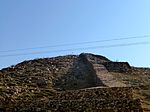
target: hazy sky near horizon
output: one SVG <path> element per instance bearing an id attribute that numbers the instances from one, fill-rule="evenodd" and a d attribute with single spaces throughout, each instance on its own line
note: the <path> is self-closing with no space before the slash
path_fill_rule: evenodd
<path id="1" fill-rule="evenodd" d="M 150 35 L 150 0 L 1 0 L 0 2 L 0 68 L 1 68 L 16 64 L 22 61 L 37 58 L 49 57 L 61 55 L 72 54 L 78 54 L 82 52 L 88 52 L 103 55 L 114 61 L 127 61 L 133 66 L 150 67 L 150 45 L 141 45 L 121 47 L 109 48 L 85 49 L 69 51 L 57 52 L 51 52 L 54 50 L 61 50 L 79 48 L 83 48 L 95 46 L 99 46 L 117 44 L 131 43 L 136 42 L 150 42 L 150 37 L 146 38 L 135 39 L 115 41 L 96 43 L 84 44 L 68 46 L 51 47 L 17 51 L 1 52 L 4 51 L 20 49 L 36 47 L 45 46 L 49 46 L 72 43 L 87 42 L 118 38 L 123 38 L 137 36 Z M 7 55 L 25 53 L 41 52 L 42 51 L 49 51 L 48 53 L 38 54 L 22 55 L 14 56 L 8 57 L 10 56 L 1 57 L 3 55 Z"/>

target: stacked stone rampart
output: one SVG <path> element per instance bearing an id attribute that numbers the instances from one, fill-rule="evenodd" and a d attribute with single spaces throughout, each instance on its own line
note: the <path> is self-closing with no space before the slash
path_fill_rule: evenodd
<path id="1" fill-rule="evenodd" d="M 72 112 L 98 112 L 96 111 L 103 112 L 133 112 L 131 111 L 136 112 L 142 112 L 141 105 L 139 100 L 128 100 L 126 99 L 122 100 L 124 99 L 116 100 L 107 100 L 93 99 L 87 100 L 88 99 L 84 100 L 53 100 L 49 101 L 48 105 L 48 109 L 49 108 L 53 111 L 62 112 L 60 111 L 70 112 L 74 111 Z"/>
<path id="2" fill-rule="evenodd" d="M 131 69 L 130 64 L 129 66 L 128 62 L 107 62 L 103 63 L 103 64 L 109 72 L 126 72 Z"/>
<path id="3" fill-rule="evenodd" d="M 45 100 L 38 100 L 38 102 L 32 102 L 32 99 L 29 101 L 23 100 L 23 102 L 20 102 L 20 104 L 14 108 L 7 110 L 7 108 L 4 108 L 8 111 L 32 111 L 39 112 L 43 111 L 46 112 L 50 111 L 61 112 L 98 112 L 96 111 L 103 112 L 142 112 L 142 110 L 140 100 L 136 99 L 133 99 L 132 94 L 132 88 L 128 87 L 122 88 L 124 87 L 118 87 L 120 88 L 115 87 L 111 88 L 99 88 L 95 87 L 97 88 L 90 88 L 78 90 L 73 90 L 58 92 L 54 93 L 53 96 L 50 96 L 49 99 Z M 33 98 L 35 99 L 33 95 L 32 98 Z"/>
<path id="4" fill-rule="evenodd" d="M 104 88 L 100 88 L 96 87 L 94 88 L 90 88 L 77 90 L 73 90 L 67 91 L 57 92 L 51 99 L 48 103 L 48 107 L 52 109 L 54 111 L 68 111 L 66 112 L 73 111 L 83 111 L 88 112 L 93 111 L 110 112 L 123 111 L 121 112 L 128 111 L 128 112 L 133 111 L 142 112 L 141 103 L 140 105 L 140 100 L 137 99 L 133 100 L 133 97 L 132 88 L 128 87 L 120 87 Z"/>
<path id="5" fill-rule="evenodd" d="M 17 104 L 13 103 L 11 109 L 9 104 L 9 107 L 4 105 L 5 106 L 0 107 L 0 109 L 7 109 L 1 112 L 10 111 L 25 111 L 46 112 L 50 111 L 61 112 L 98 112 L 96 111 L 105 112 L 142 112 L 142 110 L 140 100 L 136 99 L 133 99 L 132 94 L 132 88 L 128 87 L 123 87 L 104 88 L 100 88 L 94 87 L 96 88 L 90 88 L 78 90 L 74 90 L 64 91 L 53 93 L 53 95 L 48 97 L 49 98 L 44 98 L 43 95 L 38 97 L 33 94 L 33 96 L 26 96 L 26 98 L 21 100 L 17 101 Z M 39 95 L 43 93 L 38 93 Z M 42 99 L 40 98 L 41 96 L 42 98 Z"/>
<path id="6" fill-rule="evenodd" d="M 131 68 L 129 64 L 125 62 L 113 62 L 106 58 L 102 56 L 93 55 L 89 54 L 82 54 L 78 56 L 70 56 L 40 59 L 30 61 L 26 61 L 19 64 L 6 69 L 0 70 L 0 94 L 1 92 L 0 99 L 0 112 L 8 112 L 29 111 L 40 112 L 42 111 L 47 112 L 51 111 L 58 112 L 99 112 L 142 112 L 140 100 L 136 99 L 133 99 L 132 88 L 128 87 L 118 87 L 120 83 L 114 84 L 117 80 L 108 72 L 126 72 Z M 112 88 L 113 83 L 116 87 Z M 101 87 L 94 87 L 99 86 Z"/>
<path id="7" fill-rule="evenodd" d="M 75 90 L 66 91 L 58 92 L 50 99 L 55 100 L 74 100 L 89 99 L 130 99 L 130 101 L 133 97 L 132 96 L 132 88 L 128 87 L 114 87 L 110 88 L 104 87 L 106 88 L 94 88 Z"/>

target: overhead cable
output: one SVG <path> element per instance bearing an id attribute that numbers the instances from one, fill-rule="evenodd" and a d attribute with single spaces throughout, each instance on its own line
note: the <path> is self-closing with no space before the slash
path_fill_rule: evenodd
<path id="1" fill-rule="evenodd" d="M 21 53 L 16 53 L 12 54 L 0 55 L 0 58 L 4 57 L 19 56 L 25 55 L 38 54 L 52 53 L 59 52 L 63 52 L 72 51 L 70 52 L 74 51 L 83 50 L 98 49 L 109 48 L 120 47 L 129 46 L 144 45 L 149 45 L 150 43 L 150 42 L 137 42 L 133 43 L 129 43 L 115 44 L 110 45 L 98 46 L 86 47 L 82 48 L 84 47 L 80 48 L 65 49 L 54 50 L 44 51 L 35 52 Z"/>
<path id="2" fill-rule="evenodd" d="M 49 48 L 53 48 L 65 46 L 69 46 L 82 45 L 96 43 L 108 42 L 113 41 L 125 40 L 134 39 L 146 38 L 150 38 L 150 35 L 144 35 L 142 36 L 136 36 L 121 38 L 107 39 L 103 40 L 91 41 L 80 42 L 76 43 L 72 43 L 60 44 L 54 45 L 42 46 L 34 47 L 22 48 L 16 49 L 4 50 L 0 51 L 0 53 L 14 52 L 18 51 L 33 50 L 38 49 Z"/>

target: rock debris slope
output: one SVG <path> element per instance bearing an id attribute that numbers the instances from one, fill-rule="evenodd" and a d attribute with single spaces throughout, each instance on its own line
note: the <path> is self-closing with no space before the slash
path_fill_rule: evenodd
<path id="1" fill-rule="evenodd" d="M 15 111 L 43 111 L 47 112 L 52 111 L 56 111 L 60 112 L 65 111 L 84 111 L 88 112 L 95 111 L 107 112 L 133 111 L 142 112 L 144 107 L 145 110 L 149 110 L 148 106 L 149 100 L 145 107 L 145 102 L 143 104 L 140 100 L 145 101 L 144 98 L 142 97 L 146 97 L 136 88 L 143 86 L 148 85 L 150 80 L 148 78 L 145 82 L 146 77 L 150 77 L 149 73 L 149 69 L 144 70 L 144 75 L 140 76 L 143 82 L 136 82 L 136 85 L 131 79 L 137 74 L 138 76 L 141 70 L 138 68 L 132 67 L 126 62 L 114 62 L 110 60 L 103 56 L 86 53 L 83 53 L 79 55 L 74 55 L 60 56 L 51 58 L 37 59 L 33 60 L 25 61 L 16 65 L 0 70 L 0 111 L 4 112 Z M 137 79 L 133 81 L 140 81 L 137 77 Z"/>

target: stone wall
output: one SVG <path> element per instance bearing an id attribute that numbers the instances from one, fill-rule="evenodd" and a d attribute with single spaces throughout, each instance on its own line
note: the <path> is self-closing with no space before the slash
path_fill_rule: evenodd
<path id="1" fill-rule="evenodd" d="M 123 62 L 125 63 L 117 62 L 112 62 L 106 58 L 102 56 L 98 56 L 87 54 L 82 54 L 78 56 L 74 55 L 72 56 L 63 56 L 52 58 L 48 58 L 25 61 L 21 63 L 6 69 L 0 70 L 0 112 L 4 112 L 32 111 L 38 112 L 42 111 L 46 112 L 51 111 L 61 112 L 65 112 L 76 111 L 74 112 L 82 111 L 89 112 L 93 111 L 108 112 L 113 112 L 126 111 L 128 112 L 133 111 L 142 112 L 139 100 L 132 99 L 132 88 L 128 87 L 115 87 L 111 88 L 104 82 L 108 82 L 112 85 L 118 81 L 109 82 L 114 79 L 108 72 L 126 72 L 130 67 L 129 63 Z M 102 86 L 100 87 L 96 87 L 94 86 Z"/>
<path id="2" fill-rule="evenodd" d="M 120 98 L 127 99 L 132 99 L 132 88 L 128 87 L 114 87 L 110 88 L 98 88 L 86 89 L 76 90 L 66 91 L 58 92 L 52 97 L 51 98 L 51 99 L 56 100 L 76 100 L 81 99 L 79 100 L 84 99 L 122 99 Z"/>
<path id="3" fill-rule="evenodd" d="M 143 112 L 141 107 L 140 100 L 128 100 L 124 99 L 116 100 L 107 100 L 93 99 L 89 99 L 91 100 L 85 99 L 87 100 L 50 100 L 46 102 L 42 101 L 35 104 L 33 104 L 30 102 L 29 104 L 25 105 L 19 105 L 14 108 L 11 107 L 3 109 L 0 110 L 2 112 L 29 112 L 27 111 L 34 112 Z M 22 102 L 20 103 L 22 104 Z"/>
<path id="4" fill-rule="evenodd" d="M 96 99 L 92 100 L 68 100 L 70 101 L 66 100 L 61 100 L 49 101 L 48 104 L 48 109 L 49 107 L 52 111 L 63 112 L 61 111 L 66 112 L 94 112 L 92 111 L 97 112 L 97 111 L 104 112 L 133 112 L 131 111 L 136 112 L 142 112 L 141 105 L 139 100 L 122 100 L 124 99 L 116 100 L 101 100 Z"/>
<path id="5" fill-rule="evenodd" d="M 105 57 L 100 55 L 96 55 L 88 53 L 82 53 L 78 56 L 85 56 L 83 57 L 87 58 L 87 60 L 93 63 L 101 64 L 105 62 L 111 62 L 109 59 Z"/>
<path id="6" fill-rule="evenodd" d="M 38 97 L 34 95 L 32 96 L 27 96 L 24 98 L 17 98 L 18 100 L 14 102 L 9 105 L 6 104 L 2 106 L 0 106 L 1 112 L 5 112 L 14 111 L 12 112 L 25 111 L 44 112 L 70 112 L 98 112 L 96 111 L 105 112 L 132 112 L 130 111 L 137 112 L 142 112 L 142 110 L 140 100 L 132 98 L 132 88 L 128 88 L 128 87 L 123 88 L 119 87 L 120 88 L 115 87 L 113 88 L 90 88 L 78 90 L 75 90 L 65 91 L 53 93 L 53 96 L 49 96 L 48 99 L 46 96 L 40 95 Z M 38 93 L 41 94 L 43 93 Z"/>
<path id="7" fill-rule="evenodd" d="M 131 69 L 131 68 L 128 62 L 107 62 L 103 63 L 103 64 L 109 72 L 126 72 Z"/>

